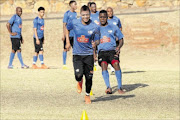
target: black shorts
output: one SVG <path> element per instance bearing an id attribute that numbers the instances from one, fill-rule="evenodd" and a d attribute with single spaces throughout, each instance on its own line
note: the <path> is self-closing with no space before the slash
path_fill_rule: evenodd
<path id="1" fill-rule="evenodd" d="M 93 74 L 94 60 L 93 55 L 83 55 L 85 56 L 79 55 L 73 55 L 73 61 L 74 71 L 75 75 L 79 73 L 80 74 L 88 75 L 86 74 L 90 75 L 91 74 L 92 75 Z"/>
<path id="2" fill-rule="evenodd" d="M 108 63 L 112 65 L 114 62 L 119 62 L 119 56 L 117 55 L 116 54 L 115 50 L 111 50 L 113 51 L 100 51 L 98 54 L 98 62 L 101 67 L 101 63 L 104 62 L 106 62 L 108 65 Z"/>
<path id="3" fill-rule="evenodd" d="M 16 50 L 21 50 L 21 40 L 23 39 L 19 38 L 11 38 L 12 48 L 13 50 L 18 51 Z"/>
<path id="4" fill-rule="evenodd" d="M 39 51 L 43 51 L 43 45 L 44 37 L 40 39 L 38 40 L 40 40 L 40 44 L 38 46 L 36 43 L 36 38 L 34 38 L 34 40 L 35 52 L 39 53 Z"/>
<path id="5" fill-rule="evenodd" d="M 70 43 L 70 44 L 72 47 L 73 49 L 73 42 L 74 38 L 73 40 L 74 37 L 69 37 Z M 66 39 L 65 37 L 64 44 L 64 49 L 66 49 Z"/>

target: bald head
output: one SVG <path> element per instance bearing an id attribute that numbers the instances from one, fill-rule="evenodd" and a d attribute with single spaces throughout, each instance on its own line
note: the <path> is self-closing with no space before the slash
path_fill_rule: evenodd
<path id="1" fill-rule="evenodd" d="M 19 16 L 23 15 L 22 14 L 22 8 L 21 7 L 17 7 L 16 10 L 16 14 Z"/>
<path id="2" fill-rule="evenodd" d="M 110 7 L 107 8 L 108 17 L 109 19 L 113 17 L 113 9 Z"/>

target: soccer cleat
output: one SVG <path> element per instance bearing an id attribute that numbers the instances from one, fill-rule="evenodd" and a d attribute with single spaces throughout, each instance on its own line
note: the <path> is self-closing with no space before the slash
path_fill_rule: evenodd
<path id="1" fill-rule="evenodd" d="M 87 104 L 91 104 L 90 96 L 89 95 L 85 95 L 85 103 Z"/>
<path id="2" fill-rule="evenodd" d="M 49 67 L 48 67 L 44 64 L 42 64 L 41 67 L 41 69 L 49 69 Z"/>
<path id="3" fill-rule="evenodd" d="M 105 92 L 107 94 L 112 94 L 112 88 L 107 88 Z"/>
<path id="4" fill-rule="evenodd" d="M 32 67 L 32 69 L 39 69 L 39 67 L 35 64 L 33 64 Z"/>
<path id="5" fill-rule="evenodd" d="M 24 69 L 28 69 L 30 67 L 24 64 L 21 68 Z"/>
<path id="6" fill-rule="evenodd" d="M 13 65 L 9 66 L 8 65 L 8 69 L 13 69 Z"/>
<path id="7" fill-rule="evenodd" d="M 124 92 L 122 88 L 120 88 L 119 90 L 118 88 L 118 93 L 121 94 L 125 94 L 125 90 Z"/>
<path id="8" fill-rule="evenodd" d="M 67 65 L 63 65 L 63 68 L 62 66 L 63 70 L 67 70 L 68 69 Z"/>
<path id="9" fill-rule="evenodd" d="M 77 83 L 77 92 L 80 93 L 82 92 L 82 89 L 83 79 L 83 77 L 81 81 Z"/>

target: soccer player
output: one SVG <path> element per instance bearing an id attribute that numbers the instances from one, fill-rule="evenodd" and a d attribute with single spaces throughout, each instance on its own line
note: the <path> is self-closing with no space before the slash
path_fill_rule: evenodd
<path id="1" fill-rule="evenodd" d="M 10 20 L 8 22 L 6 26 L 7 26 L 8 31 L 10 35 L 12 46 L 12 51 L 10 55 L 10 58 L 8 67 L 9 69 L 13 69 L 13 65 L 12 64 L 16 51 L 17 51 L 17 55 L 19 60 L 21 64 L 21 68 L 29 68 L 29 66 L 25 65 L 22 58 L 21 51 L 21 44 L 25 43 L 24 42 L 21 32 L 22 28 L 22 21 L 21 17 L 22 13 L 22 9 L 21 7 L 17 7 L 16 10 L 16 14 L 12 16 Z"/>
<path id="2" fill-rule="evenodd" d="M 65 29 L 68 22 L 69 21 L 73 20 L 71 19 L 76 19 L 77 17 L 77 13 L 74 11 L 77 9 L 77 5 L 76 1 L 72 0 L 69 2 L 69 7 L 70 5 L 71 9 L 67 11 L 64 15 L 63 22 L 63 35 L 62 40 L 64 43 L 63 58 L 63 69 L 67 69 L 66 63 L 67 53 L 67 49 L 65 48 L 66 44 L 66 38 Z M 71 46 L 73 47 L 73 32 L 71 29 L 69 36 Z"/>
<path id="3" fill-rule="evenodd" d="M 83 77 L 83 75 L 85 75 L 86 83 L 85 82 L 86 88 L 85 103 L 88 104 L 92 103 L 91 102 L 90 97 L 90 93 L 92 85 L 93 71 L 94 60 L 93 55 L 93 50 L 99 42 L 99 26 L 90 20 L 90 11 L 88 7 L 89 6 L 83 5 L 80 10 L 81 18 L 79 19 L 75 19 L 69 22 L 68 21 L 66 32 L 66 43 L 67 41 L 66 47 L 69 51 L 70 46 L 69 37 L 69 30 L 73 30 L 74 32 L 74 37 L 73 56 L 73 64 L 74 68 L 75 78 L 78 83 L 77 84 L 77 89 L 78 93 L 81 93 L 82 91 L 82 83 L 81 81 Z"/>
<path id="4" fill-rule="evenodd" d="M 99 12 L 97 11 L 96 4 L 95 2 L 91 2 L 90 4 L 90 8 L 91 14 L 90 19 L 98 25 L 100 25 L 99 18 Z"/>
<path id="5" fill-rule="evenodd" d="M 108 64 L 108 63 L 112 65 L 115 70 L 115 74 L 117 79 L 118 86 L 118 90 L 119 94 L 123 94 L 125 93 L 122 89 L 121 71 L 119 63 L 119 57 L 120 49 L 123 45 L 123 35 L 118 27 L 110 24 L 107 21 L 108 18 L 107 11 L 103 10 L 101 10 L 99 14 L 100 24 L 101 22 L 100 31 L 100 43 L 98 46 L 98 62 L 102 69 L 102 75 L 105 82 L 107 88 L 105 92 L 108 94 L 112 94 L 112 90 L 109 81 L 109 74 L 107 70 Z M 119 44 L 120 45 L 116 46 L 116 38 L 118 38 Z"/>
<path id="6" fill-rule="evenodd" d="M 33 57 L 33 63 L 32 68 L 34 69 L 38 69 L 39 67 L 36 64 L 38 57 L 39 54 L 39 58 L 41 62 L 41 66 L 40 68 L 43 69 L 48 69 L 48 67 L 44 64 L 43 49 L 43 45 L 45 41 L 44 40 L 44 21 L 43 17 L 45 13 L 45 11 L 44 7 L 39 7 L 38 10 L 38 16 L 34 19 L 33 23 L 34 25 L 33 29 L 34 27 L 34 39 L 35 53 Z"/>
<path id="7" fill-rule="evenodd" d="M 122 26 L 119 18 L 114 15 L 113 11 L 114 10 L 110 7 L 107 8 L 108 18 L 108 23 L 113 25 L 118 26 L 118 27 L 122 32 Z M 112 76 L 114 73 L 115 75 L 115 71 L 113 67 L 111 66 L 110 65 L 111 71 Z M 118 47 L 119 42 L 117 38 L 116 40 L 116 44 Z"/>
<path id="8" fill-rule="evenodd" d="M 87 6 L 89 7 L 90 10 L 90 6 L 91 2 L 88 2 Z"/>

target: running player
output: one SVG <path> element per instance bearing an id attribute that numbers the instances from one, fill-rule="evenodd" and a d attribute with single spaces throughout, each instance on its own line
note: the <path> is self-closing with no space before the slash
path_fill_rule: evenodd
<path id="1" fill-rule="evenodd" d="M 73 0 L 69 2 L 69 7 L 70 5 L 71 9 L 67 11 L 64 15 L 63 22 L 63 35 L 62 40 L 64 43 L 63 58 L 63 69 L 67 69 L 66 63 L 67 53 L 67 49 L 65 48 L 66 44 L 66 39 L 65 35 L 66 37 L 65 30 L 66 26 L 69 20 L 76 19 L 77 17 L 77 13 L 74 11 L 77 9 L 77 5 L 76 1 Z M 73 47 L 73 32 L 71 29 L 69 36 L 71 46 Z"/>
<path id="2" fill-rule="evenodd" d="M 88 104 L 92 103 L 91 102 L 90 97 L 90 93 L 92 85 L 93 71 L 94 60 L 93 55 L 93 49 L 99 42 L 99 26 L 90 20 L 90 11 L 88 7 L 89 6 L 83 5 L 85 6 L 82 6 L 80 11 L 81 17 L 80 19 L 75 19 L 69 22 L 68 22 L 67 26 L 66 35 L 66 43 L 67 41 L 66 47 L 69 51 L 70 46 L 69 35 L 69 30 L 73 30 L 74 32 L 74 37 L 73 56 L 73 63 L 75 76 L 77 83 L 78 94 L 82 92 L 82 83 L 81 81 L 83 77 L 83 75 L 85 75 L 86 83 L 85 82 L 86 88 L 85 103 Z"/>
<path id="3" fill-rule="evenodd" d="M 41 69 L 48 69 L 48 67 L 44 64 L 43 51 L 43 45 L 45 41 L 44 40 L 44 21 L 43 17 L 45 13 L 45 11 L 44 7 L 39 7 L 38 10 L 38 15 L 34 20 L 33 22 L 34 26 L 34 41 L 35 51 L 35 55 L 33 57 L 33 63 L 32 68 L 34 69 L 38 69 L 39 67 L 38 68 L 36 64 L 38 57 L 39 54 L 39 58 L 41 62 Z"/>
<path id="4" fill-rule="evenodd" d="M 100 30 L 100 43 L 98 46 L 98 60 L 100 67 L 101 65 L 102 71 L 102 75 L 105 82 L 107 88 L 105 92 L 108 94 L 112 94 L 112 90 L 109 81 L 109 74 L 107 70 L 108 64 L 108 63 L 112 65 L 113 66 L 115 70 L 115 74 L 117 79 L 118 85 L 118 90 L 119 94 L 123 94 L 126 93 L 122 90 L 121 71 L 119 63 L 119 57 L 120 49 L 123 45 L 123 35 L 117 26 L 116 26 L 109 24 L 108 24 L 107 20 L 108 18 L 107 11 L 103 10 L 101 10 L 99 16 L 100 21 L 101 25 Z M 116 48 L 116 38 L 118 38 L 119 44 Z"/>
<path id="5" fill-rule="evenodd" d="M 119 18 L 115 16 L 114 17 L 113 9 L 110 7 L 107 8 L 108 18 L 108 23 L 110 24 L 114 24 L 112 25 L 118 26 L 118 27 L 122 32 L 122 26 Z M 115 71 L 113 67 L 111 66 L 110 65 L 111 70 L 111 74 L 114 75 L 115 73 Z M 116 44 L 118 47 L 119 42 L 117 38 L 116 40 Z"/>
<path id="6" fill-rule="evenodd" d="M 25 43 L 24 42 L 21 32 L 22 28 L 22 21 L 21 17 L 22 13 L 22 9 L 21 7 L 17 7 L 16 10 L 16 14 L 12 16 L 10 20 L 8 22 L 6 26 L 7 26 L 8 31 L 10 35 L 12 46 L 12 51 L 10 55 L 10 58 L 8 67 L 9 69 L 13 69 L 13 65 L 12 64 L 16 51 L 17 51 L 17 55 L 19 60 L 21 64 L 21 68 L 29 68 L 29 66 L 25 65 L 22 58 L 21 51 L 21 44 Z"/>
<path id="7" fill-rule="evenodd" d="M 98 25 L 100 25 L 99 18 L 99 12 L 97 11 L 96 4 L 95 2 L 91 2 L 90 5 L 91 14 L 90 19 Z"/>

